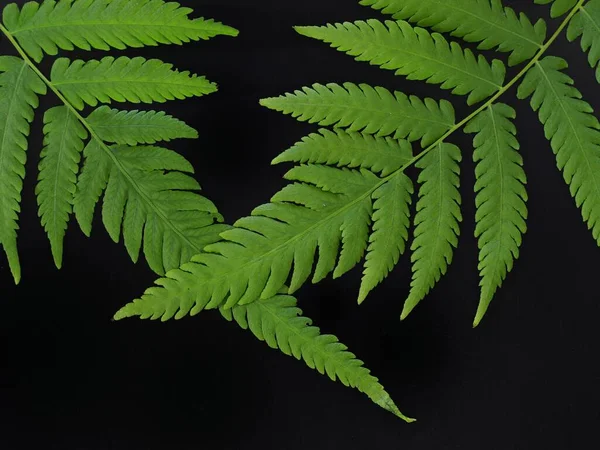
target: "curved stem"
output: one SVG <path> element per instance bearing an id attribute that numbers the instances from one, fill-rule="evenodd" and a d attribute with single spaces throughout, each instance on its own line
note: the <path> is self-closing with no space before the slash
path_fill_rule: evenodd
<path id="1" fill-rule="evenodd" d="M 197 248 L 191 240 L 186 236 L 184 232 L 175 226 L 161 209 L 157 207 L 151 199 L 137 183 L 133 178 L 129 172 L 118 159 L 108 146 L 99 136 L 90 124 L 59 90 L 38 68 L 25 52 L 11 33 L 0 22 L 0 30 L 11 43 L 25 62 L 47 86 L 64 104 L 89 132 L 91 137 L 97 141 L 101 147 L 138 194 L 174 233 L 191 248 Z"/>

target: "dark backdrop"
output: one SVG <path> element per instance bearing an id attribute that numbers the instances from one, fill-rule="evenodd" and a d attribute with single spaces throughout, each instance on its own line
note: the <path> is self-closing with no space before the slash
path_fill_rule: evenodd
<path id="1" fill-rule="evenodd" d="M 303 288 L 299 294 L 302 308 L 326 332 L 336 334 L 375 372 L 404 412 L 420 420 L 409 426 L 373 404 L 364 395 L 334 383 L 295 360 L 273 350 L 213 312 L 167 324 L 135 320 L 110 322 L 111 315 L 122 305 L 142 292 L 155 278 L 144 263 L 132 265 L 122 245 L 112 244 L 99 222 L 89 240 L 73 224 L 68 231 L 64 270 L 54 269 L 47 240 L 39 224 L 33 192 L 41 138 L 41 112 L 33 126 L 19 242 L 24 272 L 21 286 L 14 287 L 3 255 L 0 261 L 1 311 L 0 448 L 8 450 L 35 449 L 79 450 L 296 449 L 484 449 L 488 450 L 596 448 L 600 393 L 598 272 L 600 253 L 574 205 L 535 115 L 512 95 L 504 99 L 518 109 L 519 138 L 529 180 L 529 226 L 518 262 L 479 328 L 470 328 L 478 300 L 477 247 L 474 239 L 471 140 L 457 132 L 452 138 L 464 151 L 463 177 L 464 220 L 460 245 L 448 275 L 403 324 L 397 320 L 409 288 L 410 268 L 407 256 L 360 308 L 356 304 L 361 268 L 341 279 Z M 383 16 L 350 0 L 255 1 L 245 0 L 181 1 L 203 15 L 214 17 L 241 29 L 240 38 L 221 38 L 179 47 L 163 47 L 128 52 L 162 59 L 206 76 L 220 84 L 220 92 L 205 98 L 169 103 L 166 109 L 200 130 L 199 141 L 177 141 L 169 145 L 192 160 L 206 195 L 215 201 L 229 222 L 248 213 L 282 187 L 281 175 L 287 167 L 269 167 L 269 160 L 315 128 L 259 106 L 257 99 L 280 94 L 316 82 L 365 82 L 420 95 L 452 99 L 461 118 L 467 110 L 462 99 L 422 83 L 406 81 L 294 33 L 292 26 Z M 596 108 L 600 108 L 594 76 L 577 46 L 560 37 L 553 51 L 567 58 L 580 89 Z M 513 1 L 515 7 L 546 19 L 547 8 Z M 51 94 L 43 100 L 43 108 L 56 104 Z M 3 53 L 12 52 L 5 42 L 0 43 Z"/>

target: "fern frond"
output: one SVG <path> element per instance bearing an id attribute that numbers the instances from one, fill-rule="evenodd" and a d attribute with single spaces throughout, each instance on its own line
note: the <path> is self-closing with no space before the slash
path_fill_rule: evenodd
<path id="1" fill-rule="evenodd" d="M 570 11 L 577 3 L 578 0 L 534 0 L 534 3 L 539 4 L 547 4 L 552 3 L 551 10 L 551 17 L 555 18 L 563 15 Z"/>
<path id="2" fill-rule="evenodd" d="M 563 176 L 569 187 L 572 195 L 596 241 L 600 244 L 600 124 L 594 115 L 592 107 L 581 99 L 581 94 L 573 85 L 573 80 L 561 71 L 569 66 L 563 58 L 547 57 L 540 61 L 529 71 L 519 87 L 518 97 L 524 99 L 531 96 L 530 104 L 534 110 L 538 112 L 540 120 L 544 125 L 545 134 L 556 156 L 558 168 L 563 172 Z"/>
<path id="3" fill-rule="evenodd" d="M 459 189 L 460 181 L 459 177 L 460 171 L 459 163 L 461 159 L 460 149 L 452 144 L 441 143 L 417 162 L 416 166 L 421 169 L 418 180 L 420 185 L 415 222 L 414 240 L 411 246 L 413 252 L 411 257 L 413 274 L 410 292 L 403 309 L 400 319 L 405 319 L 408 315 L 429 292 L 445 273 L 452 261 L 453 249 L 457 247 L 462 217 L 460 208 L 461 200 Z"/>
<path id="4" fill-rule="evenodd" d="M 113 240 L 118 243 L 122 234 L 125 245 L 132 260 L 136 263 L 142 246 L 146 259 L 152 270 L 161 274 L 186 262 L 205 245 L 218 240 L 218 234 L 228 228 L 221 225 L 213 225 L 215 218 L 222 220 L 213 203 L 194 192 L 200 189 L 198 183 L 187 174 L 193 172 L 191 165 L 177 153 L 158 147 L 138 147 L 114 146 L 107 152 L 98 145 L 90 144 L 85 151 L 86 160 L 81 174 L 75 199 L 75 215 L 82 229 L 89 236 L 95 206 L 104 192 L 102 215 L 104 225 Z"/>
<path id="5" fill-rule="evenodd" d="M 475 234 L 478 239 L 481 295 L 474 326 L 478 325 L 487 310 L 495 292 L 499 288 L 518 257 L 523 235 L 526 231 L 527 208 L 526 177 L 522 167 L 523 161 L 518 151 L 519 145 L 515 137 L 516 129 L 512 121 L 516 115 L 514 110 L 507 105 L 499 103 L 489 107 L 477 115 L 465 128 L 466 133 L 475 133 L 473 158 L 476 163 L 476 227 Z"/>
<path id="6" fill-rule="evenodd" d="M 49 109 L 44 116 L 44 129 L 45 139 L 40 161 L 38 183 L 36 190 L 39 208 L 39 214 L 43 226 L 48 235 L 55 263 L 58 268 L 62 268 L 63 242 L 73 205 L 80 159 L 88 133 L 71 111 L 65 105 Z"/>
<path id="7" fill-rule="evenodd" d="M 251 331 L 260 341 L 265 341 L 272 349 L 278 349 L 286 355 L 302 360 L 311 368 L 328 377 L 333 381 L 339 380 L 345 386 L 354 388 L 365 394 L 376 404 L 408 422 L 413 422 L 414 420 L 402 414 L 382 385 L 353 353 L 333 335 L 321 334 L 319 328 L 313 326 L 311 320 L 302 316 L 302 312 L 297 306 L 296 298 L 289 296 L 280 295 L 269 299 L 257 301 L 251 304 L 230 309 L 220 309 L 222 315 L 229 321 L 236 321 L 242 329 Z"/>
<path id="8" fill-rule="evenodd" d="M 172 69 L 173 66 L 156 59 L 147 60 L 141 57 L 130 58 L 126 57 L 105 57 L 100 60 L 83 61 L 79 60 L 71 61 L 66 58 L 58 58 L 51 69 L 51 82 L 67 99 L 74 107 L 81 110 L 85 104 L 95 107 L 98 103 L 125 102 L 139 103 L 164 102 L 170 100 L 210 94 L 216 91 L 216 85 L 202 76 L 192 75 L 187 71 L 181 72 Z"/>
<path id="9" fill-rule="evenodd" d="M 318 133 L 312 133 L 304 138 L 298 143 L 275 158 L 272 163 L 276 164 L 286 162 L 309 163 L 331 165 L 335 165 L 339 167 L 360 168 L 367 169 L 373 172 L 379 172 L 383 176 L 387 176 L 409 162 L 413 155 L 410 143 L 405 140 L 396 140 L 388 137 L 384 138 L 352 132 L 347 132 L 338 129 L 333 132 L 327 129 L 320 129 Z"/>
<path id="10" fill-rule="evenodd" d="M 153 144 L 160 141 L 169 141 L 180 138 L 188 138 L 193 139 L 198 137 L 197 131 L 181 121 L 161 111 L 122 111 L 105 106 L 101 106 L 93 111 L 86 120 L 103 141 L 112 143 L 129 145 L 146 144 Z"/>
<path id="11" fill-rule="evenodd" d="M 21 272 L 17 246 L 18 215 L 20 211 L 21 194 L 25 172 L 26 153 L 28 146 L 27 140 L 30 130 L 30 125 L 34 118 L 34 111 L 39 105 L 38 96 L 46 93 L 46 86 L 32 70 L 19 58 L 8 56 L 0 56 L 0 244 L 6 253 L 11 271 L 16 283 L 20 282 Z"/>
<path id="12" fill-rule="evenodd" d="M 193 257 L 190 263 L 168 273 L 166 278 L 156 281 L 160 287 L 149 288 L 142 297 L 127 305 L 116 314 L 117 319 L 136 315 L 146 318 L 167 320 L 223 306 L 227 308 L 275 296 L 290 280 L 288 292 L 292 293 L 302 286 L 313 272 L 312 282 L 318 282 L 334 270 L 334 276 L 339 276 L 359 261 L 368 245 L 368 229 L 372 219 L 376 223 L 375 236 L 371 236 L 369 248 L 371 262 L 367 264 L 365 290 L 372 287 L 387 274 L 397 259 L 406 238 L 404 228 L 408 222 L 403 203 L 408 201 L 409 181 L 401 171 L 384 180 L 365 170 L 360 171 L 322 166 L 308 165 L 292 168 L 285 177 L 297 183 L 289 185 L 273 197 L 270 203 L 256 208 L 250 217 L 243 218 L 234 224 L 234 228 L 221 234 L 223 241 L 206 247 L 205 252 Z M 377 202 L 373 214 L 373 198 Z M 341 244 L 341 255 L 336 266 Z M 387 232 L 398 234 L 386 236 Z"/>
<path id="13" fill-rule="evenodd" d="M 21 46 L 35 61 L 40 62 L 44 54 L 55 55 L 61 50 L 71 50 L 78 48 L 85 50 L 98 49 L 107 51 L 111 48 L 122 49 L 129 47 L 136 48 L 161 44 L 180 44 L 221 35 L 237 36 L 237 30 L 210 19 L 189 19 L 188 15 L 193 11 L 176 3 L 159 0 L 73 0 L 62 1 L 45 0 L 40 4 L 36 2 L 29 2 L 21 8 L 15 4 L 10 4 L 5 7 L 3 13 L 3 21 L 5 26 L 18 41 Z"/>
<path id="14" fill-rule="evenodd" d="M 543 45 L 546 35 L 546 26 L 543 20 L 538 20 L 534 26 L 524 13 L 516 14 L 510 7 L 503 7 L 501 0 L 361 0 L 360 4 L 380 10 L 384 13 L 393 15 L 393 19 L 409 21 L 423 27 L 428 27 L 439 32 L 447 32 L 468 42 L 478 43 L 478 48 L 484 50 L 496 49 L 502 52 L 510 52 L 509 65 L 513 66 L 531 58 Z"/>
<path id="15" fill-rule="evenodd" d="M 581 47 L 583 51 L 588 52 L 588 60 L 591 67 L 596 69 L 596 78 L 600 84 L 600 0 L 592 0 L 582 5 L 569 24 L 567 31 L 567 38 L 571 41 L 581 37 Z"/>
<path id="16" fill-rule="evenodd" d="M 404 253 L 408 234 L 411 198 L 413 187 L 411 180 L 405 174 L 397 174 L 374 191 L 373 196 L 374 201 L 373 232 L 370 237 L 363 276 L 358 298 L 358 302 L 362 303 L 366 298 L 369 292 L 373 289 L 385 278 L 398 262 L 400 255 Z"/>
<path id="17" fill-rule="evenodd" d="M 448 42 L 441 34 L 429 32 L 422 28 L 414 28 L 405 21 L 387 21 L 383 23 L 377 20 L 372 19 L 366 21 L 348 22 L 318 27 L 295 27 L 300 34 L 329 43 L 333 47 L 354 57 L 359 61 L 366 61 L 373 65 L 378 65 L 385 69 L 394 70 L 397 75 L 403 75 L 412 80 L 425 80 L 429 83 L 440 84 L 442 89 L 451 89 L 453 94 L 468 95 L 467 102 L 470 105 L 489 97 L 501 89 L 504 81 L 505 69 L 504 65 L 500 60 L 494 59 L 491 64 L 481 55 L 476 57 L 469 49 L 464 50 L 455 42 Z"/>
<path id="18" fill-rule="evenodd" d="M 407 96 L 400 92 L 392 93 L 383 87 L 373 87 L 363 84 L 344 83 L 342 87 L 334 82 L 326 85 L 318 84 L 279 97 L 260 100 L 263 106 L 291 115 L 299 120 L 326 126 L 332 125 L 354 131 L 360 131 L 365 134 L 374 134 L 378 136 L 391 136 L 395 139 L 407 139 L 412 142 L 421 139 L 423 147 L 432 143 L 454 125 L 454 110 L 451 104 L 444 100 L 437 102 L 430 98 L 422 100 L 415 96 Z"/>

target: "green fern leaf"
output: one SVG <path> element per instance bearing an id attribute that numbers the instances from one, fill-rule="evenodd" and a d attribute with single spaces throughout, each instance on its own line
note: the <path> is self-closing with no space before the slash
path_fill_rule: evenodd
<path id="1" fill-rule="evenodd" d="M 75 215 L 86 235 L 91 232 L 91 223 L 95 206 L 104 192 L 102 215 L 104 225 L 113 240 L 117 243 L 122 235 L 131 259 L 136 263 L 143 243 L 143 252 L 152 270 L 161 274 L 186 262 L 205 245 L 217 241 L 219 233 L 228 228 L 221 225 L 212 225 L 215 219 L 222 220 L 213 203 L 207 199 L 192 192 L 200 188 L 197 182 L 187 174 L 194 170 L 185 159 L 174 152 L 157 147 L 138 147 L 114 146 L 108 154 L 100 146 L 92 145 L 85 150 L 86 161 L 81 175 L 75 200 Z"/>
<path id="2" fill-rule="evenodd" d="M 381 87 L 372 87 L 365 84 L 357 85 L 345 82 L 342 86 L 331 83 L 326 85 L 315 84 L 310 88 L 306 87 L 291 94 L 260 100 L 263 106 L 291 115 L 299 120 L 326 126 L 333 125 L 353 131 L 361 131 L 365 134 L 374 134 L 378 136 L 391 136 L 395 139 L 407 138 L 411 142 L 421 139 L 423 146 L 427 146 L 445 133 L 454 123 L 454 109 L 450 103 L 443 100 L 438 103 L 429 98 L 422 100 L 414 96 L 409 97 L 399 92 L 392 93 Z"/>
<path id="3" fill-rule="evenodd" d="M 17 4 L 10 4 L 5 7 L 3 13 L 3 21 L 5 26 L 18 41 L 23 48 L 35 61 L 40 62 L 44 53 L 55 56 L 60 50 L 72 50 L 77 47 L 86 50 L 96 49 L 107 50 L 111 48 L 122 49 L 129 47 L 136 48 L 161 44 L 180 44 L 221 35 L 237 36 L 237 30 L 210 19 L 188 19 L 191 9 L 182 7 L 178 3 L 159 0 L 72 0 L 64 1 L 45 0 L 41 5 L 36 2 L 29 2 L 20 9 Z"/>
<path id="4" fill-rule="evenodd" d="M 312 326 L 312 320 L 302 316 L 302 312 L 297 306 L 296 298 L 280 295 L 266 300 L 257 301 L 249 305 L 220 310 L 223 316 L 230 321 L 235 320 L 241 328 L 250 330 L 259 340 L 289 356 L 304 360 L 307 365 L 321 374 L 325 374 L 333 381 L 339 380 L 345 386 L 354 388 L 365 394 L 376 404 L 408 422 L 413 422 L 414 420 L 402 414 L 384 388 L 356 356 L 334 336 L 321 334 L 319 328 Z"/>
<path id="5" fill-rule="evenodd" d="M 156 59 L 147 60 L 141 57 L 130 58 L 126 57 L 106 57 L 101 60 L 82 61 L 82 60 L 71 61 L 66 58 L 59 58 L 52 67 L 51 76 L 52 83 L 76 109 L 83 109 L 84 105 L 96 106 L 99 102 L 103 103 L 120 102 L 144 103 L 159 102 L 209 94 L 216 91 L 216 85 L 202 76 L 192 75 L 187 71 L 181 72 L 172 69 L 172 65 Z"/>
<path id="6" fill-rule="evenodd" d="M 408 230 L 410 213 L 409 209 L 413 187 L 411 180 L 405 174 L 397 174 L 374 191 L 373 196 L 374 203 L 373 226 L 373 232 L 370 237 L 364 272 L 357 302 L 362 303 L 366 298 L 369 292 L 374 288 L 385 278 L 398 262 L 400 255 L 404 253 L 406 242 L 408 238 Z"/>
<path id="7" fill-rule="evenodd" d="M 122 111 L 105 106 L 101 106 L 93 111 L 86 119 L 102 141 L 113 143 L 130 145 L 145 144 L 153 144 L 160 141 L 169 141 L 180 138 L 188 138 L 193 139 L 198 137 L 197 131 L 187 125 L 183 122 L 163 112 L 134 110 L 130 111 Z"/>
<path id="8" fill-rule="evenodd" d="M 465 128 L 466 133 L 477 133 L 474 139 L 475 150 L 473 157 L 476 164 L 476 220 L 477 224 L 475 232 L 480 249 L 479 261 L 481 296 L 473 326 L 477 326 L 485 314 L 494 295 L 513 266 L 514 260 L 518 258 L 523 235 L 526 231 L 527 206 L 526 208 L 527 194 L 525 189 L 526 177 L 522 167 L 522 159 L 518 151 L 519 145 L 515 137 L 516 129 L 512 121 L 516 115 L 514 110 L 507 105 L 499 103 L 489 107 L 476 116 Z"/>
<path id="9" fill-rule="evenodd" d="M 413 274 L 410 293 L 406 301 L 400 319 L 405 319 L 408 315 L 429 292 L 445 273 L 452 261 L 453 249 L 457 247 L 462 217 L 460 209 L 461 197 L 458 189 L 460 182 L 459 178 L 460 170 L 459 163 L 461 159 L 460 149 L 452 144 L 441 143 L 416 164 L 421 170 L 418 180 L 420 185 L 413 243 L 411 247 L 412 252 Z"/>
<path id="10" fill-rule="evenodd" d="M 81 153 L 84 147 L 84 140 L 88 138 L 88 133 L 71 111 L 65 105 L 49 109 L 44 116 L 44 126 L 45 141 L 39 166 L 39 180 L 36 190 L 38 201 L 40 218 L 49 238 L 55 263 L 58 268 L 62 268 L 63 242 L 69 219 L 72 210 Z"/>
<path id="11" fill-rule="evenodd" d="M 322 128 L 318 133 L 313 133 L 303 138 L 302 141 L 282 153 L 273 160 L 273 165 L 286 162 L 309 163 L 331 165 L 335 165 L 339 167 L 360 168 L 367 169 L 373 172 L 380 172 L 383 177 L 399 169 L 410 161 L 412 157 L 412 151 L 410 143 L 405 140 L 396 140 L 389 137 L 385 138 L 340 130 L 333 132 Z"/>
<path id="12" fill-rule="evenodd" d="M 314 271 L 312 281 L 317 282 L 336 269 L 336 260 L 342 243 L 342 251 L 346 256 L 340 260 L 337 276 L 347 269 L 367 246 L 367 237 L 361 230 L 369 226 L 372 194 L 381 181 L 373 174 L 365 170 L 359 171 L 321 166 L 309 165 L 296 167 L 286 174 L 286 179 L 297 182 L 288 186 L 273 197 L 271 203 L 256 208 L 251 216 L 238 220 L 232 229 L 221 234 L 223 241 L 206 247 L 205 252 L 193 257 L 190 264 L 183 265 L 181 269 L 168 273 L 166 278 L 156 281 L 161 287 L 150 288 L 142 298 L 125 306 L 115 317 L 120 318 L 136 315 L 146 318 L 167 320 L 173 317 L 180 318 L 188 314 L 194 315 L 205 309 L 212 309 L 222 306 L 230 308 L 238 304 L 248 304 L 260 298 L 266 299 L 276 295 L 286 284 L 291 275 L 288 292 L 295 292 Z M 342 233 L 361 237 L 362 241 L 345 244 Z M 314 269 L 313 262 L 318 252 Z"/>
<path id="13" fill-rule="evenodd" d="M 429 27 L 438 32 L 447 32 L 468 42 L 477 42 L 479 49 L 488 50 L 496 48 L 502 52 L 510 52 L 509 65 L 515 65 L 531 58 L 543 45 L 546 35 L 546 26 L 543 20 L 538 20 L 534 26 L 524 13 L 516 14 L 511 8 L 503 7 L 501 0 L 360 0 L 361 5 L 369 6 L 391 15 L 398 20 L 406 20 L 423 27 Z"/>
<path id="14" fill-rule="evenodd" d="M 295 27 L 300 34 L 329 43 L 332 47 L 356 57 L 357 61 L 366 61 L 385 69 L 394 70 L 397 75 L 404 75 L 411 80 L 425 80 L 429 83 L 440 84 L 443 89 L 451 89 L 453 94 L 468 95 L 467 104 L 473 104 L 492 95 L 501 89 L 504 81 L 505 68 L 502 62 L 496 59 L 490 65 L 482 55 L 476 56 L 468 49 L 464 50 L 455 42 L 448 42 L 441 34 L 435 33 L 431 34 L 425 29 L 412 27 L 409 23 L 402 21 L 395 22 L 391 21 L 382 22 L 372 19 L 365 21 L 349 22 L 319 27 Z"/>
<path id="15" fill-rule="evenodd" d="M 0 56 L 0 243 L 6 253 L 11 271 L 16 283 L 20 282 L 21 273 L 17 245 L 18 215 L 20 211 L 21 194 L 25 172 L 26 153 L 28 146 L 27 140 L 34 115 L 34 111 L 39 105 L 38 95 L 46 94 L 46 87 L 36 74 L 21 59 L 10 56 Z"/>
<path id="16" fill-rule="evenodd" d="M 522 99 L 531 97 L 531 107 L 538 112 L 540 120 L 544 125 L 545 134 L 556 156 L 558 168 L 563 172 L 563 176 L 577 205 L 582 211 L 582 215 L 599 246 L 600 244 L 600 124 L 594 115 L 592 107 L 581 99 L 581 94 L 573 85 L 573 80 L 561 71 L 568 66 L 564 59 L 555 57 L 547 57 L 536 63 L 528 73 L 519 87 L 518 97 Z"/>
<path id="17" fill-rule="evenodd" d="M 567 32 L 567 37 L 571 42 L 581 36 L 581 47 L 585 52 L 589 52 L 588 56 L 588 60 L 591 67 L 596 69 L 596 78 L 600 83 L 600 0 L 592 0 L 582 5 L 569 24 Z"/>
<path id="18" fill-rule="evenodd" d="M 551 10 L 551 17 L 554 18 L 561 16 L 568 12 L 576 5 L 578 0 L 533 0 L 537 4 L 547 4 L 552 3 Z"/>

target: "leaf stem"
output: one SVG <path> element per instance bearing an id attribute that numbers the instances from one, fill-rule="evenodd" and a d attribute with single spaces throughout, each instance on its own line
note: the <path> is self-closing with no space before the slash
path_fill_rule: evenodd
<path id="1" fill-rule="evenodd" d="M 48 87 L 64 104 L 89 132 L 91 137 L 96 140 L 112 161 L 138 194 L 167 226 L 184 242 L 191 248 L 198 248 L 185 234 L 185 233 L 174 225 L 165 214 L 163 210 L 159 208 L 137 183 L 133 178 L 129 172 L 118 159 L 108 146 L 98 135 L 94 129 L 89 123 L 81 114 L 67 99 L 51 81 L 41 72 L 33 61 L 28 56 L 8 29 L 0 22 L 0 30 L 11 43 L 25 62 Z"/>

